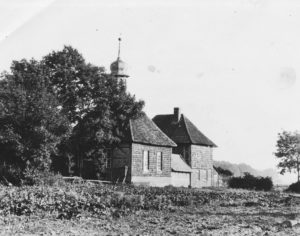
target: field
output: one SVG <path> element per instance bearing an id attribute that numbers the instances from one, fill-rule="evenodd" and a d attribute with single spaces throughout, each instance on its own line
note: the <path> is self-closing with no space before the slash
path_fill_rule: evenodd
<path id="1" fill-rule="evenodd" d="M 200 190 L 168 187 L 162 188 L 123 186 L 87 184 L 65 184 L 61 186 L 9 187 L 1 187 L 0 194 L 0 235 L 132 235 L 262 235 L 300 235 L 300 197 L 292 195 L 278 191 L 263 192 L 231 190 L 205 189 Z"/>

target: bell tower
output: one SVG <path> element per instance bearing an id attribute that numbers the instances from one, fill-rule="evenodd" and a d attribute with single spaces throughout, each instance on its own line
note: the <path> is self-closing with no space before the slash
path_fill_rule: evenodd
<path id="1" fill-rule="evenodd" d="M 121 38 L 118 38 L 119 43 L 118 44 L 118 55 L 117 60 L 110 65 L 111 75 L 115 77 L 121 78 L 125 78 L 130 77 L 127 74 L 127 66 L 125 62 L 120 59 L 121 42 Z"/>

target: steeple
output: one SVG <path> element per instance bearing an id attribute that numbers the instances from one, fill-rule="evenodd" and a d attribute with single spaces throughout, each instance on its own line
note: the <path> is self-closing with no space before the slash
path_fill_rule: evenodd
<path id="1" fill-rule="evenodd" d="M 121 42 L 121 38 L 118 38 L 119 43 L 118 48 L 118 56 L 116 61 L 112 63 L 110 67 L 111 72 L 111 76 L 112 75 L 116 77 L 130 77 L 126 74 L 127 70 L 127 66 L 126 63 L 121 60 L 120 58 Z"/>
<path id="2" fill-rule="evenodd" d="M 121 44 L 121 38 L 118 38 L 119 43 L 118 52 L 118 60 L 120 58 L 120 54 Z"/>

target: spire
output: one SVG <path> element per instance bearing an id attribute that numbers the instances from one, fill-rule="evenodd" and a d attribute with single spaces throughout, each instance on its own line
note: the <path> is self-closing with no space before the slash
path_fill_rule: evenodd
<path id="1" fill-rule="evenodd" d="M 118 59 L 120 59 L 120 55 L 121 43 L 121 37 L 118 38 L 119 43 L 118 52 Z"/>

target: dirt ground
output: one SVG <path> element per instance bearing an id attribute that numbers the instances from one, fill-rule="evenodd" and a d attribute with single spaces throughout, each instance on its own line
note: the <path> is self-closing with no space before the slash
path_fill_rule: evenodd
<path id="1" fill-rule="evenodd" d="M 279 207 L 237 206 L 232 206 L 228 205 L 223 207 L 206 206 L 194 208 L 190 207 L 186 208 L 178 208 L 170 211 L 139 211 L 125 216 L 112 218 L 107 216 L 93 217 L 82 216 L 71 220 L 59 220 L 50 215 L 30 216 L 19 216 L 11 215 L 0 220 L 1 235 L 296 235 L 300 235 L 300 205 L 289 207 Z"/>

